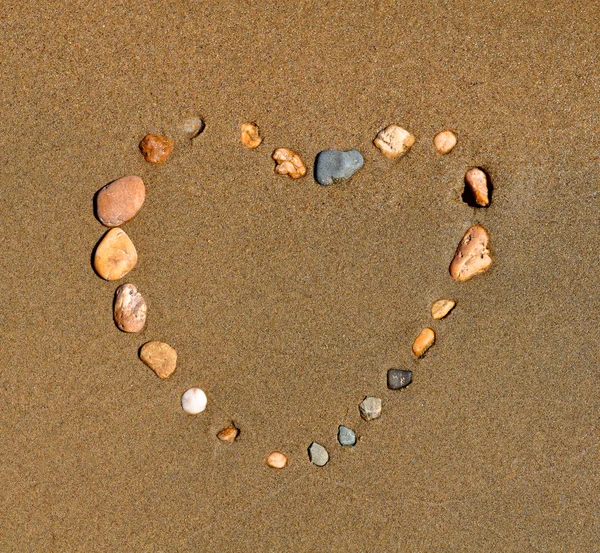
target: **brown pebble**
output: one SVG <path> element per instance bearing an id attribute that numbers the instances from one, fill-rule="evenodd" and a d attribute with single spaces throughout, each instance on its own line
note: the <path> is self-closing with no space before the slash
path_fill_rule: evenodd
<path id="1" fill-rule="evenodd" d="M 277 163 L 277 165 L 274 170 L 277 175 L 287 175 L 293 179 L 297 179 L 303 177 L 306 173 L 306 168 L 300 156 L 288 148 L 278 148 L 273 152 L 272 157 Z"/>
<path id="2" fill-rule="evenodd" d="M 241 140 L 243 144 L 247 147 L 251 149 L 257 148 L 263 141 L 259 135 L 259 127 L 254 123 L 244 123 L 241 127 Z"/>
<path id="3" fill-rule="evenodd" d="M 95 270 L 99 276 L 106 280 L 112 281 L 120 279 L 133 269 L 137 262 L 138 256 L 134 245 L 126 233 L 121 228 L 113 228 L 106 233 L 100 241 L 96 248 L 93 264 Z"/>
<path id="4" fill-rule="evenodd" d="M 145 186 L 142 179 L 136 176 L 127 176 L 118 179 L 103 187 L 96 195 L 96 213 L 101 223 L 108 227 L 116 227 L 134 218 L 144 203 L 146 192 Z"/>
<path id="5" fill-rule="evenodd" d="M 474 225 L 467 230 L 460 242 L 450 266 L 450 273 L 453 278 L 460 281 L 465 281 L 486 270 L 491 265 L 492 261 L 488 247 L 489 235 L 487 231 L 480 225 Z"/>
<path id="6" fill-rule="evenodd" d="M 479 168 L 475 167 L 467 171 L 465 175 L 465 182 L 467 185 L 474 201 L 478 206 L 485 207 L 490 204 L 489 195 L 488 178 L 485 172 Z"/>
<path id="7" fill-rule="evenodd" d="M 450 130 L 445 130 L 436 134 L 433 141 L 434 146 L 438 153 L 444 155 L 449 153 L 453 150 L 457 143 L 457 135 Z"/>
<path id="8" fill-rule="evenodd" d="M 442 319 L 449 314 L 451 310 L 455 307 L 456 303 L 452 300 L 448 299 L 440 299 L 433 303 L 431 309 L 431 314 L 433 319 L 438 320 Z"/>
<path id="9" fill-rule="evenodd" d="M 275 452 L 270 453 L 266 459 L 266 464 L 271 467 L 277 469 L 282 469 L 287 466 L 288 462 L 288 458 L 282 453 L 277 451 L 273 451 Z"/>
<path id="10" fill-rule="evenodd" d="M 405 129 L 396 125 L 389 125 L 388 127 L 379 132 L 373 143 L 381 152 L 385 156 L 389 158 L 395 158 L 400 156 L 406 154 L 415 142 L 415 137 Z"/>
<path id="11" fill-rule="evenodd" d="M 173 150 L 173 142 L 167 138 L 158 135 L 148 134 L 141 140 L 139 147 L 146 161 L 150 163 L 156 164 L 165 162 L 170 156 Z"/>
<path id="12" fill-rule="evenodd" d="M 239 433 L 239 429 L 232 424 L 218 432 L 217 436 L 219 440 L 226 442 L 231 442 L 235 441 Z"/>
<path id="13" fill-rule="evenodd" d="M 177 353 L 174 348 L 165 343 L 158 341 L 150 341 L 143 345 L 140 351 L 139 356 L 142 361 L 156 373 L 159 378 L 164 379 L 168 378 L 176 369 Z"/>
<path id="14" fill-rule="evenodd" d="M 430 347 L 434 344 L 435 340 L 435 335 L 434 331 L 430 328 L 424 328 L 417 337 L 414 342 L 412 348 L 413 354 L 418 357 L 423 356 Z"/>
<path id="15" fill-rule="evenodd" d="M 115 293 L 114 310 L 114 320 L 117 327 L 124 332 L 136 333 L 141 331 L 145 325 L 146 319 L 147 306 L 145 300 L 135 286 L 131 284 L 123 284 L 117 288 Z"/>

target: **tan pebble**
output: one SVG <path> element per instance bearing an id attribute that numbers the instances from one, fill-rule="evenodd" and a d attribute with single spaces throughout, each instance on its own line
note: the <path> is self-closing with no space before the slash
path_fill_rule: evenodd
<path id="1" fill-rule="evenodd" d="M 424 328 L 417 337 L 414 342 L 412 348 L 413 354 L 418 357 L 423 356 L 430 347 L 434 344 L 435 340 L 435 335 L 434 331 L 430 328 Z"/>
<path id="2" fill-rule="evenodd" d="M 259 135 L 259 127 L 254 123 L 244 123 L 241 127 L 241 142 L 247 147 L 251 149 L 257 148 L 262 142 L 262 139 Z"/>
<path id="3" fill-rule="evenodd" d="M 277 163 L 275 169 L 275 173 L 279 175 L 287 175 L 293 179 L 297 179 L 306 175 L 306 168 L 300 156 L 288 148 L 278 148 L 273 152 L 272 157 Z"/>
<path id="4" fill-rule="evenodd" d="M 377 137 L 373 141 L 374 145 L 380 150 L 383 155 L 389 158 L 394 158 L 406 154 L 415 142 L 415 137 L 406 130 L 396 125 L 389 125 L 388 127 L 378 133 Z"/>
<path id="5" fill-rule="evenodd" d="M 159 341 L 150 341 L 143 345 L 139 354 L 141 360 L 156 373 L 159 378 L 164 379 L 168 378 L 176 369 L 177 355 L 176 350 L 167 344 Z"/>
<path id="6" fill-rule="evenodd" d="M 460 242 L 450 266 L 450 273 L 453 278 L 460 281 L 465 281 L 484 271 L 491 265 L 492 261 L 488 247 L 489 235 L 487 231 L 480 225 L 474 225 L 467 230 Z"/>
<path id="7" fill-rule="evenodd" d="M 136 176 L 127 176 L 118 179 L 100 189 L 96 196 L 96 213 L 101 223 L 108 227 L 116 227 L 134 218 L 144 203 L 146 192 L 145 186 L 142 179 Z"/>
<path id="8" fill-rule="evenodd" d="M 100 241 L 95 251 L 93 264 L 95 269 L 99 276 L 106 280 L 112 281 L 120 279 L 133 269 L 137 262 L 138 256 L 134 245 L 126 233 L 121 228 L 113 228 L 106 233 Z"/>
<path id="9" fill-rule="evenodd" d="M 148 134 L 141 140 L 139 147 L 146 161 L 150 163 L 156 164 L 165 162 L 170 156 L 173 150 L 173 142 L 167 138 L 158 135 Z"/>
<path id="10" fill-rule="evenodd" d="M 226 442 L 231 442 L 235 441 L 239 433 L 239 429 L 232 424 L 218 432 L 217 436 L 219 440 Z"/>
<path id="11" fill-rule="evenodd" d="M 440 299 L 433 303 L 431 309 L 431 314 L 433 319 L 438 320 L 442 319 L 449 314 L 451 310 L 455 307 L 456 303 L 452 300 L 448 299 Z"/>
<path id="12" fill-rule="evenodd" d="M 273 451 L 275 452 L 270 453 L 266 459 L 266 464 L 271 467 L 277 469 L 282 469 L 287 466 L 288 462 L 287 457 L 282 453 L 277 451 Z"/>
<path id="13" fill-rule="evenodd" d="M 445 130 L 436 134 L 433 141 L 434 146 L 438 153 L 444 155 L 449 153 L 453 150 L 457 143 L 457 135 L 450 130 Z"/>
<path id="14" fill-rule="evenodd" d="M 475 203 L 479 206 L 484 207 L 489 205 L 490 201 L 489 202 L 488 179 L 486 173 L 479 168 L 475 167 L 468 170 L 465 175 L 465 182 L 467 185 Z"/>
<path id="15" fill-rule="evenodd" d="M 119 329 L 125 332 L 136 333 L 141 331 L 145 325 L 147 308 L 146 302 L 135 286 L 131 284 L 123 284 L 117 288 L 115 293 L 114 310 L 114 319 L 115 323 Z"/>

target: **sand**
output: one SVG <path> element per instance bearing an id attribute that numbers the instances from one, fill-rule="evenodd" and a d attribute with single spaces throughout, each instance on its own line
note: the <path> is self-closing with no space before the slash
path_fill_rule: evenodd
<path id="1" fill-rule="evenodd" d="M 599 551 L 599 406 L 598 183 L 600 176 L 600 48 L 595 31 L 600 13 L 594 3 L 448 2 L 223 2 L 122 3 L 4 2 L 0 24 L 3 40 L 1 96 L 0 375 L 0 550 L 5 551 L 293 552 Z M 89 256 L 104 230 L 93 214 L 92 195 L 105 184 L 128 173 L 142 176 L 149 192 L 143 210 L 124 227 L 139 252 L 139 265 L 121 282 L 105 282 L 93 273 Z M 295 181 L 274 175 L 271 154 L 276 147 L 293 148 L 311 166 L 322 148 L 360 149 L 365 167 L 348 184 L 323 188 L 311 176 Z M 449 277 L 448 266 L 464 230 L 476 222 L 488 228 L 494 264 L 487 273 L 460 284 Z M 112 322 L 112 293 L 124 281 L 135 284 L 148 302 L 148 323 L 140 336 L 121 333 Z M 139 346 L 152 338 L 172 344 L 179 356 L 177 372 L 163 382 L 136 358 Z M 461 202 L 463 172 L 471 166 L 483 166 L 495 184 L 492 205 L 483 211 Z M 408 156 L 389 161 L 371 143 L 377 132 L 394 122 L 417 136 Z M 162 167 L 145 164 L 137 145 L 146 133 L 163 134 L 175 140 L 174 154 Z M 194 385 L 207 391 L 208 409 L 195 418 L 180 408 L 181 393 Z M 411 342 L 425 325 L 434 328 L 438 340 L 423 360 L 412 359 Z M 458 145 L 448 157 L 435 153 L 432 136 L 447 127 L 458 133 Z M 386 374 L 389 368 L 413 369 L 413 383 L 404 391 L 387 391 Z M 238 142 L 241 123 L 257 121 L 265 142 L 254 151 Z M 357 405 L 367 394 L 383 398 L 382 418 L 362 422 Z M 458 305 L 446 320 L 432 321 L 429 312 L 432 301 L 452 297 Z M 193 115 L 205 118 L 206 130 L 191 145 L 184 136 L 184 121 Z M 331 453 L 327 467 L 311 466 L 305 450 L 315 440 Z M 342 448 L 335 440 L 340 423 L 355 429 L 360 439 L 354 448 Z M 224 445 L 214 435 L 232 421 L 242 430 L 237 443 Z M 290 466 L 278 472 L 263 462 L 272 449 L 288 454 Z"/>

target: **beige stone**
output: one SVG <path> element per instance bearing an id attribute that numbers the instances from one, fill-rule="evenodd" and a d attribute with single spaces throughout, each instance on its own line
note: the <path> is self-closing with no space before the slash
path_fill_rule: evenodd
<path id="1" fill-rule="evenodd" d="M 239 433 L 239 429 L 232 424 L 218 432 L 217 436 L 219 440 L 226 442 L 231 442 L 235 441 Z"/>
<path id="2" fill-rule="evenodd" d="M 141 360 L 156 373 L 159 378 L 164 379 L 168 378 L 176 369 L 177 357 L 177 353 L 174 348 L 163 342 L 157 341 L 150 341 L 143 345 L 139 354 Z"/>
<path id="3" fill-rule="evenodd" d="M 306 168 L 300 156 L 288 148 L 278 148 L 273 152 L 272 157 L 277 163 L 275 169 L 275 173 L 279 175 L 287 175 L 293 179 L 297 179 L 306 175 Z"/>
<path id="4" fill-rule="evenodd" d="M 433 141 L 434 146 L 438 153 L 444 155 L 449 153 L 453 150 L 457 143 L 457 135 L 450 130 L 445 130 L 436 134 Z"/>
<path id="5" fill-rule="evenodd" d="M 431 310 L 431 314 L 433 319 L 438 320 L 442 319 L 447 316 L 456 304 L 453 300 L 447 299 L 440 299 L 432 304 Z"/>
<path id="6" fill-rule="evenodd" d="M 132 270 L 136 264 L 138 258 L 136 249 L 129 237 L 121 228 L 113 228 L 106 233 L 100 241 L 96 248 L 93 264 L 95 270 L 99 276 L 106 280 L 112 281 L 120 279 Z"/>
<path id="7" fill-rule="evenodd" d="M 288 462 L 288 458 L 282 453 L 277 451 L 273 451 L 275 452 L 270 453 L 266 459 L 266 464 L 271 467 L 277 469 L 282 469 L 287 466 Z"/>
<path id="8" fill-rule="evenodd" d="M 406 154 L 415 142 L 415 137 L 406 130 L 396 125 L 389 125 L 388 127 L 378 133 L 377 137 L 373 140 L 374 145 L 380 150 L 383 155 L 389 158 L 395 158 Z"/>
<path id="9" fill-rule="evenodd" d="M 490 201 L 489 202 L 488 179 L 486 173 L 479 168 L 475 167 L 467 171 L 465 175 L 465 182 L 469 188 L 470 191 L 475 202 L 478 206 L 485 207 L 489 205 Z"/>
<path id="10" fill-rule="evenodd" d="M 108 227 L 114 227 L 119 226 L 135 217 L 145 201 L 146 191 L 143 181 L 140 177 L 134 176 L 127 176 L 118 179 L 110 183 L 101 189 L 96 196 L 96 213 L 101 223 Z"/>
<path id="11" fill-rule="evenodd" d="M 435 332 L 430 328 L 424 328 L 417 337 L 414 342 L 412 348 L 413 354 L 418 357 L 422 357 L 430 347 L 434 344 L 435 340 Z"/>
<path id="12" fill-rule="evenodd" d="M 146 320 L 147 305 L 143 297 L 134 285 L 130 284 L 123 284 L 117 288 L 115 293 L 114 310 L 114 320 L 117 327 L 124 332 L 135 333 L 140 332 L 144 327 Z"/>
<path id="13" fill-rule="evenodd" d="M 241 127 L 241 140 L 243 144 L 247 147 L 251 149 L 257 148 L 262 142 L 262 139 L 259 135 L 259 127 L 254 123 L 244 123 Z"/>
<path id="14" fill-rule="evenodd" d="M 484 271 L 491 265 L 492 261 L 488 247 L 489 235 L 487 231 L 480 225 L 474 225 L 467 230 L 460 242 L 450 266 L 450 273 L 453 278 L 460 281 L 465 281 Z"/>
<path id="15" fill-rule="evenodd" d="M 158 135 L 148 134 L 141 140 L 139 147 L 146 161 L 153 164 L 157 164 L 165 162 L 170 156 L 173 150 L 173 142 L 167 138 Z"/>

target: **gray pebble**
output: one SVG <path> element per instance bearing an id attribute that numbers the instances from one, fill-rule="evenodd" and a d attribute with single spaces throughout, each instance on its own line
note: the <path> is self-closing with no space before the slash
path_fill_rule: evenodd
<path id="1" fill-rule="evenodd" d="M 387 384 L 388 388 L 392 390 L 396 390 L 404 388 L 408 386 L 412 381 L 412 371 L 408 370 L 390 369 L 387 374 Z"/>
<path id="2" fill-rule="evenodd" d="M 326 465 L 329 460 L 329 455 L 326 449 L 321 445 L 315 442 L 312 442 L 308 449 L 308 455 L 311 462 L 317 466 L 322 466 Z"/>
<path id="3" fill-rule="evenodd" d="M 200 118 L 195 117 L 186 120 L 183 125 L 183 130 L 186 136 L 189 140 L 193 140 L 195 138 L 204 131 L 205 127 L 204 121 Z"/>
<path id="4" fill-rule="evenodd" d="M 372 397 L 366 397 L 363 401 L 359 406 L 360 414 L 363 419 L 369 421 L 380 417 L 382 408 L 382 401 L 380 398 Z"/>
<path id="5" fill-rule="evenodd" d="M 354 446 L 356 443 L 356 435 L 354 431 L 346 426 L 340 425 L 338 431 L 338 439 L 339 443 L 343 446 Z"/>
<path id="6" fill-rule="evenodd" d="M 341 151 L 337 150 L 324 150 L 316 156 L 314 172 L 316 181 L 322 185 L 329 185 L 337 181 L 342 181 L 348 179 L 364 165 L 364 159 L 360 152 L 356 150 Z"/>

